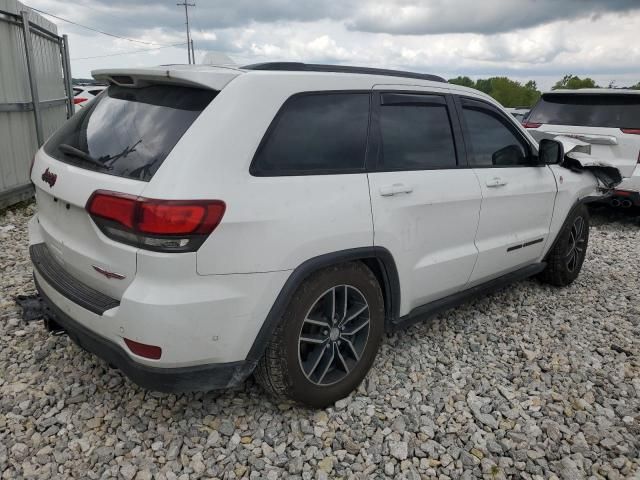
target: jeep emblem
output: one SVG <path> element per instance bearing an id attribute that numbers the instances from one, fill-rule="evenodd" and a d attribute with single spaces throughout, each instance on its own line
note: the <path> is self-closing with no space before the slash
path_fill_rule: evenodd
<path id="1" fill-rule="evenodd" d="M 56 182 L 57 178 L 57 174 L 51 173 L 48 167 L 44 172 L 41 177 L 43 181 L 49 185 L 51 187 L 53 187 Z"/>

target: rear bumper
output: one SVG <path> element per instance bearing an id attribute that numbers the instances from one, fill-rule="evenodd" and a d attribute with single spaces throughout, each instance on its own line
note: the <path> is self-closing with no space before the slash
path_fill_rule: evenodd
<path id="1" fill-rule="evenodd" d="M 138 273 L 120 299 L 111 298 L 81 282 L 67 271 L 48 249 L 41 236 L 37 219 L 33 219 L 29 225 L 32 260 L 36 285 L 54 320 L 62 326 L 76 343 L 123 371 L 132 381 L 148 389 L 168 392 L 205 391 L 230 387 L 240 384 L 251 372 L 256 362 L 249 354 L 266 316 L 289 272 L 200 276 L 195 273 L 195 256 L 176 256 L 138 255 Z M 156 360 L 135 355 L 126 345 L 125 338 L 141 343 L 162 347 L 161 358 Z"/>
<path id="2" fill-rule="evenodd" d="M 622 193 L 624 198 L 628 199 L 631 201 L 634 206 L 640 206 L 640 192 L 636 191 L 624 191 L 616 190 L 615 192 L 614 190 L 614 195 Z"/>
<path id="3" fill-rule="evenodd" d="M 632 176 L 628 178 L 624 178 L 622 182 L 616 187 L 616 190 L 620 190 L 636 194 L 634 199 L 636 203 L 633 203 L 637 206 L 640 205 L 640 165 L 636 167 Z"/>
<path id="4" fill-rule="evenodd" d="M 87 351 L 94 354 L 120 370 L 135 383 L 144 388 L 157 391 L 174 393 L 192 391 L 205 391 L 228 388 L 240 384 L 252 371 L 255 366 L 245 361 L 177 368 L 163 368 L 147 366 L 134 361 L 120 346 L 102 337 L 73 319 L 59 308 L 46 294 L 36 278 L 36 286 L 47 308 L 48 312 L 65 331 L 74 342 Z"/>
<path id="5" fill-rule="evenodd" d="M 640 207 L 640 192 L 618 189 L 620 188 L 616 188 L 603 202 L 611 204 L 616 207 L 621 206 L 626 206 L 628 207 L 633 206 Z"/>

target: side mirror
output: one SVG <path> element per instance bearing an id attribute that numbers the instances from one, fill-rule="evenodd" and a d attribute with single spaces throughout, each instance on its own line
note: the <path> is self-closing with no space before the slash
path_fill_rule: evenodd
<path id="1" fill-rule="evenodd" d="M 564 157 L 564 148 L 561 142 L 550 139 L 542 139 L 539 143 L 539 163 L 545 165 L 551 165 L 562 164 Z"/>

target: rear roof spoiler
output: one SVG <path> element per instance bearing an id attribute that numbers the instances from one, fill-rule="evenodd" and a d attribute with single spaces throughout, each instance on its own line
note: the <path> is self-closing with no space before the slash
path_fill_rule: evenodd
<path id="1" fill-rule="evenodd" d="M 92 71 L 92 75 L 96 80 L 110 84 L 129 87 L 141 87 L 153 84 L 168 84 L 221 90 L 231 81 L 243 72 L 235 68 L 202 66 L 169 65 L 156 67 L 136 69 L 127 68 L 113 69 L 101 69 Z"/>

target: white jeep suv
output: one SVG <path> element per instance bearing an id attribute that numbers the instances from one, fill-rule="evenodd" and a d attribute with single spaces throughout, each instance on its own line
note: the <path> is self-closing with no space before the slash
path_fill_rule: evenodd
<path id="1" fill-rule="evenodd" d="M 588 217 L 584 202 L 601 195 L 602 175 L 566 155 L 560 142 L 546 139 L 540 146 L 495 100 L 475 90 L 452 85 L 435 76 L 398 71 L 290 63 L 269 63 L 236 68 L 171 65 L 145 69 L 99 70 L 93 76 L 109 84 L 108 90 L 63 125 L 36 155 L 32 174 L 39 211 L 30 224 L 30 249 L 37 287 L 52 316 L 79 345 L 105 359 L 143 387 L 163 391 L 209 390 L 237 385 L 253 372 L 267 391 L 320 407 L 347 395 L 361 382 L 372 363 L 384 331 L 406 325 L 504 284 L 537 274 L 554 285 L 568 285 L 578 276 L 588 243 Z"/>
<path id="2" fill-rule="evenodd" d="M 633 206 L 640 206 L 640 91 L 625 89 L 599 89 L 557 90 L 543 94 L 526 119 L 525 126 L 536 140 L 551 138 L 559 135 L 575 138 L 591 145 L 591 154 L 598 158 L 607 160 L 617 167 L 626 179 L 620 184 L 609 198 L 611 205 L 626 208 Z"/>

